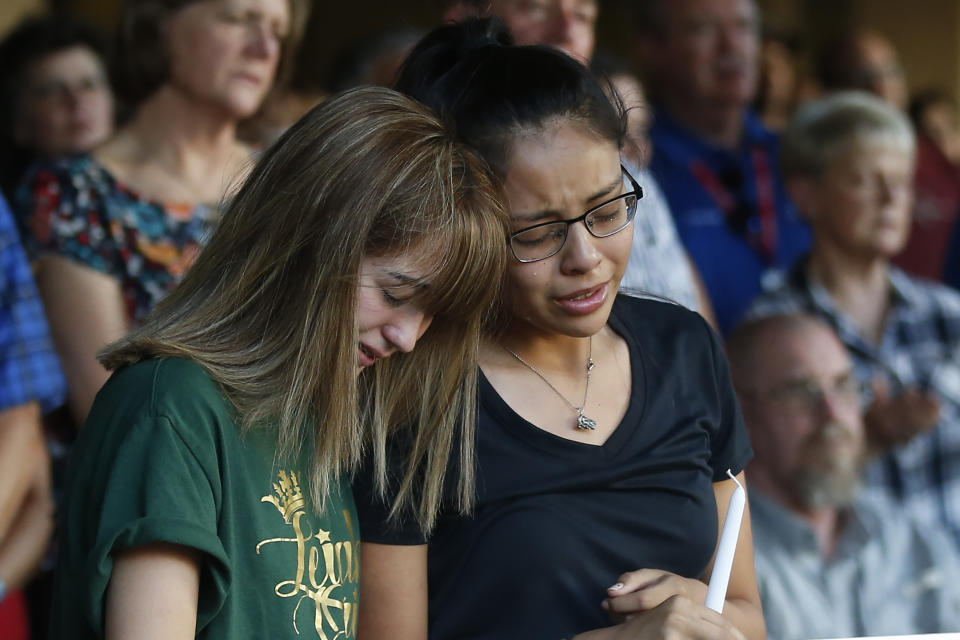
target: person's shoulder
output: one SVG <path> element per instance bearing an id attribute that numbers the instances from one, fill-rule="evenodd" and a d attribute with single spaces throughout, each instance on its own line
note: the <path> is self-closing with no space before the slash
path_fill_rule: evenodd
<path id="1" fill-rule="evenodd" d="M 107 384 L 119 386 L 148 384 L 152 387 L 179 386 L 193 386 L 200 382 L 211 380 L 209 373 L 199 363 L 187 358 L 161 357 L 144 359 L 118 369 Z"/>
<path id="2" fill-rule="evenodd" d="M 194 361 L 186 358 L 150 358 L 122 368 L 113 374 L 97 398 L 98 402 L 117 408 L 125 408 L 129 411 L 172 420 L 176 424 L 196 424 L 209 421 L 210 416 L 229 416 L 232 410 L 219 385 L 203 367 Z"/>
<path id="3" fill-rule="evenodd" d="M 891 279 L 895 292 L 912 307 L 919 311 L 934 311 L 953 316 L 960 316 L 960 291 L 942 283 L 911 275 L 893 266 L 891 270 Z"/>
<path id="4" fill-rule="evenodd" d="M 788 545 L 782 534 L 785 528 L 796 528 L 798 516 L 785 505 L 778 502 L 756 487 L 751 487 L 748 497 L 751 516 L 751 523 L 755 540 L 755 550 L 759 553 L 764 552 L 768 554 L 774 553 Z"/>
<path id="5" fill-rule="evenodd" d="M 184 406 L 190 400 L 199 401 L 206 405 L 211 404 L 219 405 L 227 403 L 219 385 L 205 368 L 193 360 L 185 358 L 157 358 L 153 364 L 155 373 L 153 391 L 155 404 L 158 408 L 170 405 Z"/>
<path id="6" fill-rule="evenodd" d="M 15 218 L 9 203 L 1 192 L 0 195 L 0 236 L 3 240 L 4 245 L 14 241 L 17 233 Z"/>
<path id="7" fill-rule="evenodd" d="M 659 106 L 655 105 L 649 135 L 652 143 L 656 150 L 651 159 L 650 167 L 662 184 L 670 182 L 673 176 L 662 171 L 663 167 L 668 166 L 682 167 L 686 168 L 690 159 L 706 153 L 706 143 L 696 133 L 685 128 L 676 122 L 668 111 Z"/>
<path id="8" fill-rule="evenodd" d="M 112 199 L 117 192 L 118 186 L 110 172 L 91 154 L 76 154 L 67 156 L 43 159 L 31 166 L 24 176 L 16 202 L 28 211 L 38 209 L 57 208 L 62 210 L 61 215 L 71 214 L 100 202 Z"/>
<path id="9" fill-rule="evenodd" d="M 675 302 L 652 295 L 637 295 L 621 293 L 617 297 L 612 314 L 615 327 L 619 329 L 628 337 L 641 342 L 663 344 L 670 341 L 670 336 L 698 334 L 706 336 L 709 334 L 708 324 L 699 314 Z"/>
<path id="10" fill-rule="evenodd" d="M 31 182 L 42 176 L 51 176 L 74 182 L 82 181 L 101 182 L 111 177 L 108 170 L 92 155 L 88 153 L 74 154 L 40 159 L 28 169 L 26 182 Z"/>
<path id="11" fill-rule="evenodd" d="M 775 149 L 779 149 L 780 139 L 780 135 L 776 132 L 768 128 L 759 115 L 748 108 L 744 113 L 744 130 L 746 139 L 750 144 L 766 146 Z"/>
<path id="12" fill-rule="evenodd" d="M 937 522 L 929 522 L 921 519 L 902 504 L 877 491 L 863 491 L 856 499 L 853 505 L 854 511 L 862 526 L 871 536 L 875 536 L 878 542 L 891 556 L 909 558 L 914 562 L 922 558 L 941 562 L 946 566 L 960 568 L 960 557 L 947 529 Z"/>
<path id="13" fill-rule="evenodd" d="M 752 301 L 742 319 L 744 321 L 785 314 L 809 311 L 809 307 L 805 291 L 794 282 L 787 278 L 782 279 L 765 289 Z"/>
<path id="14" fill-rule="evenodd" d="M 852 508 L 862 527 L 883 542 L 884 547 L 909 546 L 911 539 L 924 540 L 938 538 L 937 531 L 930 533 L 931 525 L 923 523 L 901 503 L 880 491 L 864 490 L 854 500 Z"/>
<path id="15" fill-rule="evenodd" d="M 215 389 L 216 384 L 208 371 L 196 361 L 186 358 L 165 357 L 152 359 L 149 362 L 155 374 L 156 385 L 160 393 L 171 393 L 178 394 L 185 391 L 203 393 Z"/>
<path id="16" fill-rule="evenodd" d="M 618 294 L 614 305 L 613 314 L 625 321 L 666 322 L 696 323 L 700 316 L 695 312 L 674 301 L 656 295 L 639 292 L 623 292 Z"/>

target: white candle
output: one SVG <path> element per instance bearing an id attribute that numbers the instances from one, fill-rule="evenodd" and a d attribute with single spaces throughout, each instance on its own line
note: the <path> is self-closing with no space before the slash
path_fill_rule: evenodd
<path id="1" fill-rule="evenodd" d="M 728 468 L 727 474 L 737 485 L 729 503 L 723 529 L 721 534 L 705 603 L 707 607 L 717 612 L 722 613 L 738 539 L 745 502 L 745 490 Z"/>

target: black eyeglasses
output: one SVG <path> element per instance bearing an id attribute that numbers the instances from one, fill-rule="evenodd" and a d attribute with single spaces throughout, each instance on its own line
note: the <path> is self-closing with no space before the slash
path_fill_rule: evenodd
<path id="1" fill-rule="evenodd" d="M 583 221 L 586 228 L 591 235 L 597 238 L 604 238 L 615 234 L 627 227 L 633 220 L 637 212 L 638 202 L 643 196 L 642 188 L 621 164 L 622 174 L 629 180 L 632 190 L 598 205 L 577 218 L 541 223 L 510 234 L 509 242 L 512 253 L 519 262 L 528 263 L 546 259 L 556 254 L 563 248 L 570 225 Z"/>

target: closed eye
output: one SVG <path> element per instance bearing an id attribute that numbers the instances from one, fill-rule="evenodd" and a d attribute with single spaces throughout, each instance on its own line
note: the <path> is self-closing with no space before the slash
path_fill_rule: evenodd
<path id="1" fill-rule="evenodd" d="M 398 307 L 404 305 L 409 300 L 409 296 L 399 296 L 394 293 L 387 287 L 382 287 L 381 292 L 385 300 L 392 306 Z"/>

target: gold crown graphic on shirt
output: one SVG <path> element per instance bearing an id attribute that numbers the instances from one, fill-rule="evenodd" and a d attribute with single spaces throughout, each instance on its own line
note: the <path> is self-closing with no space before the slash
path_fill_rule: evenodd
<path id="1" fill-rule="evenodd" d="M 278 482 L 273 483 L 275 495 L 265 496 L 260 500 L 274 504 L 283 516 L 286 523 L 290 524 L 295 513 L 305 507 L 306 501 L 302 492 L 296 472 L 280 470 L 278 474 Z"/>

